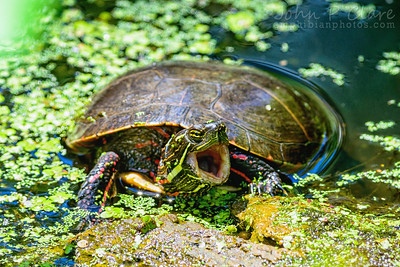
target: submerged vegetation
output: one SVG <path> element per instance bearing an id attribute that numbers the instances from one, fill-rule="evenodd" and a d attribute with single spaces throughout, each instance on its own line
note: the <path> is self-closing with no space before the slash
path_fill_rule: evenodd
<path id="1" fill-rule="evenodd" d="M 81 115 L 93 94 L 114 78 L 131 69 L 157 61 L 175 59 L 186 60 L 208 60 L 210 55 L 226 51 L 233 52 L 234 48 L 218 40 L 212 33 L 217 30 L 264 51 L 270 47 L 269 39 L 280 32 L 297 31 L 293 25 L 278 23 L 272 29 L 264 30 L 259 26 L 260 22 L 275 15 L 284 14 L 291 5 L 300 4 L 302 1 L 269 1 L 260 6 L 260 1 L 214 1 L 214 10 L 209 1 L 143 1 L 115 1 L 115 7 L 109 6 L 107 1 L 82 1 L 64 0 L 61 11 L 51 10 L 46 16 L 46 27 L 41 28 L 47 38 L 43 45 L 37 45 L 26 55 L 3 57 L 0 63 L 0 169 L 0 224 L 0 265 L 13 266 L 47 262 L 72 266 L 76 245 L 72 241 L 75 237 L 73 230 L 81 218 L 88 214 L 74 208 L 76 193 L 85 176 L 84 169 L 72 166 L 63 143 L 77 116 Z M 399 218 L 400 210 L 398 202 L 382 212 L 367 200 L 361 202 L 350 196 L 346 205 L 340 202 L 341 193 L 359 181 L 371 180 L 375 184 L 386 184 L 391 188 L 400 189 L 400 161 L 385 170 L 380 168 L 344 175 L 333 183 L 315 175 L 311 175 L 291 189 L 304 194 L 282 198 L 263 197 L 243 200 L 239 194 L 217 189 L 202 197 L 182 199 L 160 205 L 156 199 L 121 194 L 118 201 L 104 210 L 100 217 L 104 219 L 120 219 L 140 217 L 149 222 L 149 230 L 159 227 L 158 217 L 175 211 L 180 220 L 199 222 L 208 227 L 239 235 L 243 232 L 252 231 L 251 240 L 280 246 L 297 253 L 289 254 L 282 260 L 282 264 L 308 264 L 347 263 L 355 258 L 358 264 L 385 265 L 400 265 L 396 256 L 400 254 Z M 388 153 L 398 153 L 400 146 L 398 137 L 376 134 L 375 130 L 383 131 L 394 123 L 369 123 L 367 125 L 371 132 L 362 136 L 363 142 L 377 142 Z M 377 68 L 394 75 L 398 74 L 398 54 L 387 52 Z M 315 63 L 311 74 L 305 69 L 303 75 L 330 75 L 339 86 L 344 83 L 344 76 Z M 252 212 L 257 207 L 270 207 L 271 224 L 262 228 L 265 218 L 257 218 Z M 280 236 L 275 233 L 277 224 L 287 229 Z M 248 209 L 238 211 L 233 206 L 244 206 L 248 200 Z M 290 49 L 285 41 L 281 46 L 284 53 Z M 141 244 L 138 236 L 135 245 Z M 140 237 L 148 233 L 141 231 Z"/>

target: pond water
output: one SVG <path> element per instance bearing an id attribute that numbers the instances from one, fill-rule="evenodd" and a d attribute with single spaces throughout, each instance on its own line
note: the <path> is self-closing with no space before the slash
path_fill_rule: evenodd
<path id="1" fill-rule="evenodd" d="M 327 10 L 329 3 L 322 1 L 307 1 L 302 5 L 292 7 L 285 16 L 279 17 L 265 21 L 265 27 L 272 27 L 274 22 L 279 21 L 297 24 L 300 30 L 294 32 L 281 33 L 271 39 L 271 48 L 266 52 L 259 52 L 252 46 L 247 46 L 237 42 L 226 44 L 235 48 L 235 53 L 223 53 L 220 58 L 233 57 L 243 59 L 245 63 L 263 68 L 272 64 L 296 73 L 301 68 L 307 67 L 312 62 L 317 62 L 345 75 L 343 86 L 333 83 L 331 77 L 307 78 L 321 89 L 342 116 L 346 126 L 346 133 L 341 153 L 327 172 L 347 170 L 360 163 L 366 163 L 360 168 L 368 168 L 382 164 L 390 165 L 391 159 L 384 157 L 375 157 L 379 150 L 376 145 L 358 139 L 360 135 L 367 132 L 365 121 L 372 121 L 391 120 L 399 122 L 400 112 L 394 105 L 388 105 L 388 101 L 400 99 L 400 77 L 377 71 L 376 67 L 384 51 L 398 51 L 400 39 L 400 4 L 396 3 L 388 5 L 385 1 L 374 1 L 377 8 L 377 15 L 368 21 L 355 19 L 352 15 L 342 12 L 329 16 Z M 283 42 L 288 42 L 290 49 L 284 53 L 280 50 Z M 398 125 L 388 130 L 388 135 L 398 133 L 400 129 Z M 366 59 L 361 62 L 357 59 L 362 56 Z M 281 66 L 283 61 L 286 66 Z"/>
<path id="2" fill-rule="evenodd" d="M 325 107 L 324 112 L 318 113 L 322 118 L 327 117 L 330 122 L 325 124 L 327 125 L 322 144 L 319 150 L 312 159 L 310 159 L 309 164 L 305 168 L 298 171 L 295 173 L 300 177 L 305 177 L 309 173 L 316 173 L 322 175 L 331 169 L 332 164 L 337 157 L 341 150 L 344 139 L 346 135 L 345 130 L 346 126 L 342 118 L 334 104 L 325 93 L 323 90 L 311 82 L 303 78 L 296 73 L 288 69 L 284 69 L 269 62 L 265 61 L 242 58 L 245 65 L 251 66 L 265 71 L 271 73 L 281 81 L 296 89 L 304 94 L 311 95 L 310 99 L 314 99 L 317 104 L 322 100 L 321 106 Z M 291 175 L 290 176 L 294 182 L 297 182 L 296 178 Z M 235 57 L 235 55 L 230 55 L 231 57 Z"/>
<path id="3" fill-rule="evenodd" d="M 396 121 L 395 127 L 385 130 L 384 134 L 397 136 L 400 131 L 400 112 L 397 104 L 400 100 L 400 75 L 393 75 L 377 70 L 378 63 L 384 58 L 383 53 L 400 50 L 400 3 L 389 1 L 358 1 L 362 5 L 375 4 L 376 9 L 371 17 L 362 19 L 358 18 L 351 12 L 340 12 L 330 15 L 328 11 L 331 2 L 325 1 L 310 0 L 298 5 L 292 5 L 284 15 L 276 15 L 262 21 L 259 26 L 264 32 L 270 30 L 275 33 L 268 40 L 271 46 L 265 51 L 259 51 L 254 43 L 235 37 L 234 33 L 220 26 L 210 26 L 208 31 L 216 42 L 216 48 L 210 58 L 218 60 L 231 59 L 242 60 L 243 64 L 274 72 L 294 80 L 314 90 L 328 102 L 343 120 L 344 132 L 339 134 L 343 139 L 337 152 L 335 146 L 328 148 L 327 158 L 313 170 L 327 176 L 333 175 L 335 180 L 341 173 L 380 168 L 390 168 L 399 157 L 398 153 L 389 152 L 385 153 L 379 145 L 359 139 L 361 134 L 368 133 L 365 121 Z M 3 248 L 17 254 L 23 250 L 19 245 L 28 246 L 41 236 L 35 232 L 29 232 L 27 228 L 35 226 L 46 229 L 56 224 L 68 213 L 64 210 L 49 211 L 18 208 L 22 201 L 18 198 L 0 203 L 3 212 L 0 217 L 4 226 L 0 243 Z M 71 182 L 64 177 L 49 185 L 45 182 L 39 182 L 33 186 L 19 186 L 22 177 L 14 180 L 1 178 L 0 196 L 17 192 L 24 196 L 49 197 L 48 190 L 59 187 Z M 380 203 L 390 202 L 398 206 L 400 202 L 398 190 L 384 185 L 361 180 L 352 186 L 352 195 L 360 198 L 381 199 Z M 58 58 L 52 59 L 51 64 L 57 64 L 51 71 L 62 85 L 72 81 L 78 77 L 78 72 L 83 72 L 93 66 L 77 63 L 73 66 L 67 59 L 70 55 L 68 50 Z M 333 80 L 330 76 L 309 77 L 304 80 L 299 73 L 301 68 L 309 68 L 310 63 L 318 63 L 335 71 L 332 75 L 343 74 L 343 79 Z M 88 19 L 97 18 L 104 10 L 111 11 L 115 1 L 96 1 L 97 5 L 93 5 L 89 2 L 75 4 L 85 11 Z M 276 31 L 276 21 L 298 25 L 298 31 Z M 9 92 L 8 88 L 0 88 L 6 106 L 12 108 L 14 104 L 11 100 L 14 94 Z M 57 153 L 55 157 L 70 166 L 77 159 Z M 220 12 L 223 6 L 218 4 L 205 7 L 208 13 Z M 74 205 L 73 200 L 62 201 L 56 205 L 69 209 Z M 151 62 L 157 59 L 158 53 L 152 53 L 153 58 L 139 60 Z M 55 166 L 51 172 L 64 174 L 62 169 Z M 31 160 L 37 160 L 36 150 L 30 152 L 32 156 Z M 44 158 L 43 165 L 51 162 L 53 158 Z M 90 93 L 84 92 L 79 96 L 86 99 Z M 7 161 L 0 162 L 0 168 L 6 167 Z M 37 50 L 43 48 L 40 44 L 43 40 L 39 40 Z M 14 238 L 4 238 L 5 232 Z M 96 80 L 99 76 L 108 77 L 109 73 L 96 76 Z M 43 91 L 51 92 L 51 85 Z M 27 92 L 14 92 L 16 96 Z M 81 36 L 82 43 L 88 42 Z M 95 64 L 102 65 L 101 59 Z M 78 25 L 84 31 L 88 29 Z M 75 95 L 70 98 L 76 101 Z M 2 42 L 1 47 L 7 46 Z M 79 188 L 75 185 L 75 192 Z M 110 24 L 116 23 L 113 19 Z M 7 145 L 16 145 L 12 142 Z"/>

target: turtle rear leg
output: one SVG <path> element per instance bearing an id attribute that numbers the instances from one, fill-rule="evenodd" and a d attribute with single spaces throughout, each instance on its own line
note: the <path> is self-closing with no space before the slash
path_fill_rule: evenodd
<path id="1" fill-rule="evenodd" d="M 85 210 L 93 212 L 101 212 L 103 207 L 104 207 L 107 196 L 117 172 L 117 164 L 119 160 L 119 156 L 113 152 L 108 152 L 99 157 L 98 161 L 94 167 L 90 172 L 87 177 L 86 181 L 82 184 L 80 190 L 78 194 L 78 199 L 77 206 Z M 101 204 L 97 204 L 99 192 L 103 192 Z"/>
<path id="2" fill-rule="evenodd" d="M 250 189 L 251 193 L 259 194 L 264 193 L 268 193 L 273 196 L 279 194 L 283 193 L 287 195 L 286 191 L 282 188 L 282 182 L 280 177 L 282 174 L 277 171 L 264 160 L 246 151 L 234 147 L 230 149 L 231 171 L 237 174 L 245 179 L 250 185 Z"/>

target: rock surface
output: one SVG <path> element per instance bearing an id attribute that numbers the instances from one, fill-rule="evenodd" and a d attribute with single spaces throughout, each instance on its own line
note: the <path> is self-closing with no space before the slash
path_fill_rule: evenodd
<path id="1" fill-rule="evenodd" d="M 195 265 L 206 266 L 259 266 L 274 263 L 280 259 L 285 249 L 263 244 L 256 244 L 242 238 L 230 235 L 218 230 L 206 228 L 200 224 L 191 222 L 182 222 L 174 214 L 168 214 L 156 219 L 152 219 L 143 224 L 143 219 L 127 219 L 120 221 L 98 225 L 77 236 L 76 263 L 80 265 L 89 264 L 99 266 L 109 266 L 123 264 L 142 264 L 152 266 L 191 266 Z M 82 248 L 78 244 L 83 244 Z"/>

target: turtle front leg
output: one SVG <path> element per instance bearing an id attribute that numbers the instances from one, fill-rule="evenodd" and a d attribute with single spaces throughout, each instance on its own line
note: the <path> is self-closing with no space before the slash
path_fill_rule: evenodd
<path id="1" fill-rule="evenodd" d="M 287 194 L 282 186 L 282 182 L 280 178 L 280 174 L 264 160 L 250 153 L 234 147 L 230 149 L 231 171 L 239 175 L 245 179 L 250 185 L 250 190 L 252 194 L 257 194 L 268 193 L 272 196 L 283 193 Z"/>
<path id="2" fill-rule="evenodd" d="M 85 210 L 93 212 L 101 212 L 102 208 L 104 207 L 107 195 L 113 182 L 113 180 L 117 171 L 117 164 L 119 160 L 119 156 L 113 152 L 107 152 L 100 157 L 98 161 L 94 167 L 90 172 L 87 177 L 86 181 L 82 184 L 81 188 L 78 194 L 78 199 L 77 206 Z M 100 205 L 96 203 L 97 197 L 99 192 L 103 192 L 102 200 Z"/>

